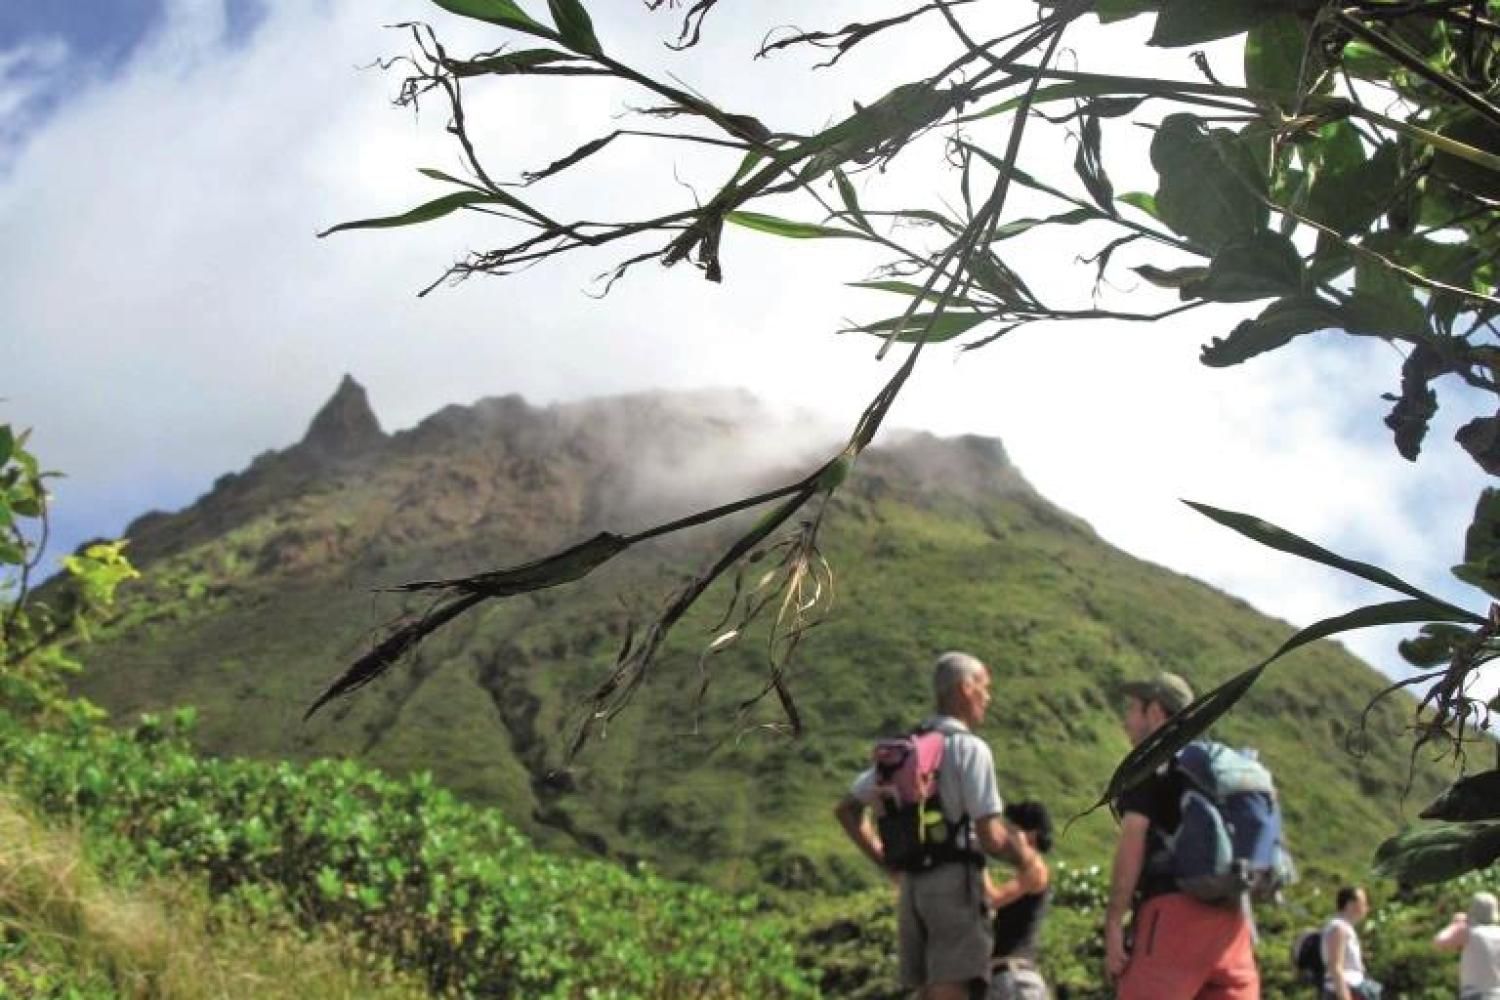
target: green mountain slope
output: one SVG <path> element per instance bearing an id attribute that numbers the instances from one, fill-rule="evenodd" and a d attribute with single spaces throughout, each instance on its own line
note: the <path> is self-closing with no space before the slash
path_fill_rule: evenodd
<path id="1" fill-rule="evenodd" d="M 988 729 L 1006 795 L 1042 797 L 1064 816 L 1089 806 L 1127 746 L 1116 717 L 1116 685 L 1129 676 L 1170 667 L 1205 689 L 1271 651 L 1291 631 L 1235 598 L 1117 550 L 1033 491 L 993 439 L 909 436 L 866 456 L 836 502 L 823 536 L 839 589 L 834 616 L 806 636 L 792 683 L 806 732 L 787 739 L 774 701 L 738 712 L 764 686 L 764 639 L 755 637 L 706 661 L 710 683 L 701 701 L 699 657 L 729 596 L 723 588 L 682 625 L 635 702 L 565 774 L 554 773 L 584 696 L 609 668 L 630 622 L 646 622 L 688 570 L 700 568 L 727 536 L 710 529 L 626 557 L 576 586 L 510 601 L 457 622 L 386 679 L 304 725 L 299 717 L 313 695 L 390 621 L 421 604 L 369 591 L 404 580 L 467 573 L 532 557 L 603 528 L 632 529 L 782 479 L 753 446 L 778 426 L 753 400 L 738 394 L 641 395 L 535 409 L 514 396 L 444 410 L 403 434 L 383 435 L 359 386 L 347 380 L 296 447 L 263 456 L 179 514 L 150 514 L 131 526 L 132 557 L 147 571 L 124 616 L 93 648 L 80 691 L 122 715 L 183 703 L 199 706 L 201 739 L 209 751 L 275 757 L 353 755 L 395 772 L 425 768 L 463 795 L 496 804 L 539 841 L 634 859 L 731 887 L 842 888 L 868 879 L 828 812 L 866 756 L 871 738 L 907 727 L 927 708 L 927 663 L 943 648 L 973 649 L 995 670 L 995 697 Z M 1220 729 L 1221 739 L 1258 746 L 1280 778 L 1294 846 L 1304 863 L 1348 868 L 1399 825 L 1408 761 L 1399 732 L 1413 703 L 1394 699 L 1370 715 L 1366 754 L 1345 752 L 1366 704 L 1386 683 L 1335 644 L 1322 643 L 1280 663 Z M 1112 824 L 1103 810 L 1076 822 L 1057 853 L 1080 864 L 1106 860 Z M 1424 771 L 1407 803 L 1413 813 L 1437 785 Z"/>

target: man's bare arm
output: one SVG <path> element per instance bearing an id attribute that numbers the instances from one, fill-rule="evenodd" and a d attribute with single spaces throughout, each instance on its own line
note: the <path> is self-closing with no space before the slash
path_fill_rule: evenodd
<path id="1" fill-rule="evenodd" d="M 883 847 L 870 821 L 867 808 L 864 804 L 851 796 L 846 796 L 835 806 L 834 813 L 848 837 L 860 850 L 863 854 L 879 867 L 885 868 Z"/>
<path id="2" fill-rule="evenodd" d="M 1113 978 L 1122 975 L 1130 959 L 1124 945 L 1124 920 L 1130 909 L 1145 859 L 1149 819 L 1142 814 L 1130 812 L 1123 815 L 1112 870 L 1110 896 L 1105 918 L 1106 958 L 1108 972 Z"/>
<path id="3" fill-rule="evenodd" d="M 1327 976 L 1333 983 L 1337 1000 L 1351 1000 L 1350 988 L 1343 975 L 1346 946 L 1348 933 L 1343 926 L 1335 924 L 1328 935 L 1327 948 L 1328 955 L 1327 968 Z"/>

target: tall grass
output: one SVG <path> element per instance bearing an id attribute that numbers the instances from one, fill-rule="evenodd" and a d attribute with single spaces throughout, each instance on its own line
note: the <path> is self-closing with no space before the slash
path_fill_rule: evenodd
<path id="1" fill-rule="evenodd" d="M 0 794 L 0 995 L 188 999 L 200 998 L 363 997 L 392 999 L 426 997 L 426 991 L 380 967 L 379 962 L 336 937 L 305 933 L 263 920 L 252 921 L 208 900 L 204 891 L 186 882 L 150 878 L 128 887 L 106 882 L 87 858 L 78 836 L 42 826 L 11 796 Z"/>

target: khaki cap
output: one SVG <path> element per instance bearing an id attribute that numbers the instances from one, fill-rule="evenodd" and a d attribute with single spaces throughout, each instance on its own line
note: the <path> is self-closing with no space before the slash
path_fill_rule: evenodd
<path id="1" fill-rule="evenodd" d="M 1157 703 L 1169 713 L 1175 714 L 1193 702 L 1195 697 L 1191 687 L 1182 677 L 1174 673 L 1162 671 L 1147 679 L 1132 681 L 1125 684 L 1122 689 L 1124 694 L 1140 699 L 1144 703 Z"/>

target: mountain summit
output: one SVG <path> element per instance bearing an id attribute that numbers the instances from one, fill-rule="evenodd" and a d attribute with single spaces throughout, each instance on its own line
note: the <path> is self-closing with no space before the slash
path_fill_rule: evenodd
<path id="1" fill-rule="evenodd" d="M 1205 691 L 1271 652 L 1292 630 L 1211 587 L 1122 553 L 1032 489 L 995 439 L 890 432 L 857 465 L 826 511 L 819 545 L 834 574 L 832 614 L 806 634 L 786 677 L 804 728 L 796 739 L 767 689 L 767 635 L 751 629 L 738 644 L 713 647 L 735 595 L 752 592 L 780 557 L 771 549 L 710 591 L 673 632 L 628 710 L 616 717 L 564 776 L 557 769 L 588 692 L 610 672 L 620 648 L 656 617 L 687 575 L 710 565 L 760 510 L 634 549 L 577 583 L 496 603 L 455 622 L 384 679 L 304 725 L 301 712 L 336 673 L 425 600 L 378 589 L 519 564 L 606 530 L 630 532 L 797 479 L 840 446 L 838 430 L 771 410 L 743 392 L 647 393 L 538 406 L 514 394 L 441 409 L 410 429 L 384 435 L 361 387 L 347 378 L 296 446 L 262 455 L 184 510 L 137 519 L 131 551 L 146 574 L 119 621 L 92 645 L 80 691 L 123 716 L 187 703 L 199 707 L 199 736 L 210 752 L 278 757 L 352 755 L 396 771 L 424 769 L 461 795 L 495 804 L 542 842 L 622 858 L 645 858 L 670 872 L 735 887 L 846 888 L 868 878 L 827 813 L 878 738 L 913 726 L 930 705 L 928 666 L 938 651 L 968 648 L 992 665 L 995 695 L 987 728 L 1006 796 L 1043 798 L 1060 817 L 1087 809 L 1128 747 L 1117 716 L 1121 681 L 1169 668 Z M 1413 703 L 1403 695 L 1371 713 L 1364 757 L 1348 754 L 1366 704 L 1389 682 L 1334 644 L 1320 643 L 1280 661 L 1216 731 L 1226 742 L 1257 747 L 1280 781 L 1293 848 L 1304 862 L 1351 867 L 1398 826 L 1408 764 L 1398 732 Z M 1064 859 L 1104 862 L 1114 829 L 1104 809 L 1074 823 L 1057 848 Z M 1422 771 L 1411 801 L 1435 787 Z"/>
<path id="2" fill-rule="evenodd" d="M 370 405 L 365 388 L 346 373 L 336 391 L 314 417 L 299 447 L 325 457 L 340 458 L 364 453 L 384 442 L 386 437 Z"/>

